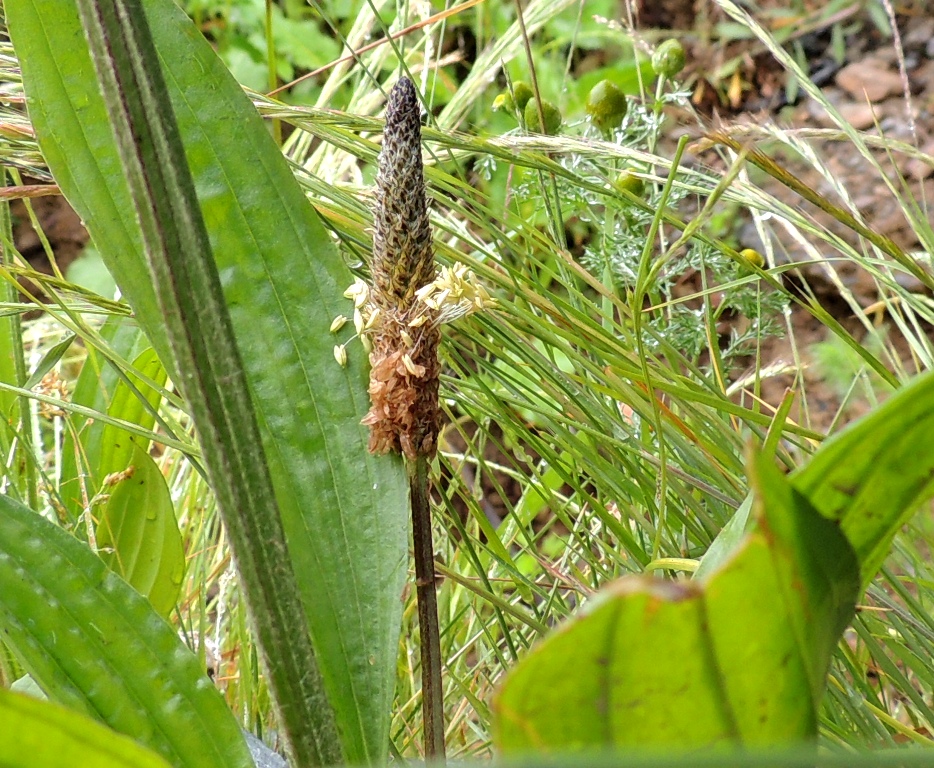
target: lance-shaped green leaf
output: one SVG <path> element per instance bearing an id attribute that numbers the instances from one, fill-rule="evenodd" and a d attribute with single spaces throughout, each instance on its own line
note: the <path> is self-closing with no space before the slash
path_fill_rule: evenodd
<path id="1" fill-rule="evenodd" d="M 199 438 L 205 464 L 230 543 L 262 659 L 279 726 L 293 765 L 330 764 L 340 759 L 342 750 L 334 717 L 315 656 L 278 509 L 243 366 L 173 110 L 149 26 L 140 0 L 78 0 L 78 10 L 130 195 L 130 206 L 140 230 L 147 269 L 154 287 L 175 370 Z"/>
<path id="2" fill-rule="evenodd" d="M 70 401 L 91 408 L 119 420 L 136 424 L 150 431 L 155 426 L 155 413 L 161 402 L 162 396 L 158 388 L 166 384 L 167 374 L 161 362 L 137 323 L 128 317 L 110 316 L 99 332 L 101 342 L 110 345 L 107 353 L 90 345 Z M 135 445 L 147 449 L 150 442 L 138 436 L 132 436 L 102 418 L 92 419 L 69 413 L 69 426 L 63 446 L 59 488 L 62 501 L 74 520 L 83 512 L 86 504 L 100 491 L 107 475 L 127 469 Z M 107 359 L 110 354 L 128 366 L 127 370 L 120 369 L 117 362 Z"/>
<path id="3" fill-rule="evenodd" d="M 167 617 L 175 605 L 181 586 L 185 563 L 182 539 L 168 486 L 156 463 L 148 455 L 149 442 L 101 419 L 91 420 L 71 415 L 71 429 L 65 443 L 60 491 L 67 510 L 76 517 L 90 499 L 97 499 L 91 513 L 96 521 L 97 545 L 106 563 L 149 600 L 159 613 Z M 137 326 L 125 318 L 109 318 L 100 337 L 112 341 L 123 353 L 136 353 L 131 368 L 140 374 L 124 373 L 122 378 L 97 349 L 90 348 L 71 401 L 103 410 L 109 416 L 150 429 L 155 425 L 155 413 L 162 399 L 158 387 L 166 383 L 165 369 Z"/>
<path id="4" fill-rule="evenodd" d="M 107 500 L 100 508 L 96 531 L 97 546 L 105 563 L 148 599 L 158 613 L 167 617 L 174 608 L 180 591 L 185 569 L 185 555 L 169 488 L 158 466 L 145 450 L 130 441 L 133 450 L 126 468 L 116 480 Z"/>
<path id="5" fill-rule="evenodd" d="M 104 727 L 85 716 L 50 703 L 0 689 L 0 720 L 3 724 L 3 735 L 0 739 L 0 764 L 8 768 L 71 768 L 78 765 L 94 766 L 94 768 L 169 768 L 169 764 L 155 753 Z"/>
<path id="6" fill-rule="evenodd" d="M 107 411 L 107 415 L 151 429 L 155 424 L 155 412 L 162 399 L 159 391 L 137 376 L 132 374 L 121 380 L 114 389 Z M 111 424 L 103 424 L 99 438 L 99 445 L 94 446 L 94 469 L 100 482 L 107 474 L 121 471 L 130 465 L 137 449 L 149 450 L 149 442 L 131 435 Z M 133 361 L 133 368 L 149 380 L 160 386 L 166 383 L 166 371 L 153 349 L 149 348 L 140 353 Z"/>
<path id="7" fill-rule="evenodd" d="M 72 414 L 63 452 L 60 491 L 65 507 L 75 519 L 90 500 L 97 498 L 92 513 L 96 522 L 97 545 L 106 563 L 146 597 L 161 615 L 167 616 L 174 607 L 179 593 L 185 565 L 183 546 L 168 486 L 157 465 L 148 455 L 149 442 L 101 419 L 92 420 Z M 164 368 L 136 324 L 123 317 L 111 317 L 102 329 L 100 338 L 111 342 L 117 355 L 127 354 L 132 360 L 132 369 L 140 374 L 124 373 L 122 377 L 97 349 L 90 348 L 72 397 L 72 402 L 98 409 L 112 417 L 152 429 L 162 394 L 152 385 L 161 386 L 167 381 Z M 105 487 L 105 479 L 113 475 L 111 484 Z"/>
<path id="8" fill-rule="evenodd" d="M 33 678 L 53 700 L 90 715 L 163 755 L 173 765 L 188 768 L 245 768 L 252 763 L 238 725 L 222 697 L 205 674 L 196 656 L 183 644 L 174 630 L 154 611 L 146 600 L 115 574 L 88 547 L 57 526 L 9 498 L 0 495 L 0 626 L 4 639 Z"/>
<path id="9" fill-rule="evenodd" d="M 791 475 L 791 483 L 821 513 L 840 524 L 840 529 L 850 542 L 860 562 L 861 580 L 864 588 L 877 573 L 890 548 L 894 536 L 920 504 L 934 493 L 934 374 L 926 374 L 905 386 L 879 407 L 825 442 L 808 463 Z M 738 536 L 752 525 L 745 503 L 715 540 L 704 557 L 696 574 L 700 578 L 719 565 L 735 546 Z"/>
<path id="10" fill-rule="evenodd" d="M 250 103 L 192 24 L 173 3 L 153 1 L 145 5 L 172 98 L 259 419 L 291 553 L 332 705 L 336 710 L 347 760 L 378 762 L 386 752 L 406 556 L 406 483 L 399 464 L 389 459 L 376 460 L 366 454 L 366 432 L 358 423 L 367 410 L 363 354 L 351 354 L 347 369 L 333 363 L 330 319 L 347 309 L 341 294 L 352 278 Z M 47 159 L 62 188 L 89 227 L 96 244 L 159 352 L 167 350 L 151 284 L 146 280 L 138 232 L 127 212 L 129 197 L 86 50 L 75 43 L 82 37 L 72 0 L 8 0 L 5 10 L 21 61 L 31 115 Z"/>
<path id="11" fill-rule="evenodd" d="M 831 653 L 854 611 L 859 586 L 857 558 L 835 523 L 823 517 L 767 462 L 759 461 L 753 472 L 759 522 L 734 553 L 704 579 L 674 582 L 644 577 L 623 578 L 594 598 L 582 615 L 552 635 L 510 674 L 497 700 L 496 741 L 503 751 L 629 749 L 701 750 L 741 745 L 753 747 L 784 745 L 816 736 L 817 714 Z"/>

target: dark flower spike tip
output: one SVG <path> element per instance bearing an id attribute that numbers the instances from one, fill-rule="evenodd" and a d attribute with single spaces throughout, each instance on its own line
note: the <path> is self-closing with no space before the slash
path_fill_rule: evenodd
<path id="1" fill-rule="evenodd" d="M 421 154 L 420 106 L 416 90 L 410 79 L 402 77 L 394 86 L 389 96 L 386 111 L 386 122 L 377 178 L 375 225 L 372 267 L 376 301 L 379 307 L 395 306 L 407 310 L 415 300 L 415 292 L 433 280 L 435 271 Z"/>

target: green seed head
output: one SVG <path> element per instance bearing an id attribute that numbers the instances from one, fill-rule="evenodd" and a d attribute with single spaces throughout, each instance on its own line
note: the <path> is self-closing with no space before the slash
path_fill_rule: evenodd
<path id="1" fill-rule="evenodd" d="M 602 80 L 592 88 L 587 98 L 586 109 L 595 125 L 604 132 L 612 131 L 620 126 L 627 113 L 628 105 L 625 95 L 615 84 L 608 80 Z"/>
<path id="2" fill-rule="evenodd" d="M 529 99 L 524 108 L 524 118 L 526 127 L 529 132 L 553 135 L 558 131 L 562 123 L 562 117 L 560 112 L 554 104 L 543 99 L 541 103 L 544 120 L 544 129 L 541 123 L 537 101 L 533 99 Z"/>
<path id="3" fill-rule="evenodd" d="M 497 111 L 506 110 L 512 113 L 517 105 L 520 112 L 524 110 L 527 103 L 534 95 L 532 90 L 528 84 L 523 81 L 517 81 L 512 84 L 512 91 L 506 90 L 499 94 L 494 100 L 492 107 L 493 111 Z"/>
<path id="4" fill-rule="evenodd" d="M 515 105 L 512 94 L 506 91 L 497 95 L 492 105 L 492 110 L 496 112 L 504 110 L 511 112 Z"/>
<path id="5" fill-rule="evenodd" d="M 512 90 L 516 104 L 520 110 L 524 110 L 527 104 L 533 97 L 534 93 L 530 86 L 525 81 L 514 81 Z"/>
<path id="6" fill-rule="evenodd" d="M 740 251 L 740 256 L 751 265 L 759 269 L 764 268 L 766 262 L 762 254 L 754 249 L 746 248 Z"/>
<path id="7" fill-rule="evenodd" d="M 617 177 L 613 184 L 619 190 L 628 192 L 638 197 L 642 197 L 645 187 L 644 180 L 627 170 L 623 170 Z"/>
<path id="8" fill-rule="evenodd" d="M 658 46 L 652 57 L 652 66 L 655 73 L 660 76 L 671 78 L 678 74 L 685 67 L 686 57 L 684 49 L 680 42 L 674 39 L 668 39 Z"/>

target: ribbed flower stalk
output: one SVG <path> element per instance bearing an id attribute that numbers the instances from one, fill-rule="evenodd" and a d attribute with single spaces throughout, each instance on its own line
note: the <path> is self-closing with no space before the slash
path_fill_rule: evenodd
<path id="1" fill-rule="evenodd" d="M 436 451 L 441 419 L 438 397 L 440 366 L 438 358 L 441 311 L 425 299 L 436 276 L 421 153 L 420 107 L 415 87 L 408 78 L 401 78 L 391 91 L 387 105 L 384 138 L 378 167 L 373 252 L 367 326 L 371 346 L 371 370 L 369 390 L 372 406 L 363 423 L 370 426 L 369 450 L 375 453 L 400 452 L 405 456 L 409 479 L 421 651 L 423 728 L 426 758 L 440 763 L 445 757 L 443 708 L 442 671 L 429 494 L 428 464 Z"/>

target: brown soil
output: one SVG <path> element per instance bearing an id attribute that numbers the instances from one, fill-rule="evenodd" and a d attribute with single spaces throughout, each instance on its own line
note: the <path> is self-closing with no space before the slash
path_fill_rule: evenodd
<path id="1" fill-rule="evenodd" d="M 867 134 L 909 144 L 929 155 L 934 153 L 934 15 L 918 4 L 904 3 L 897 7 L 902 53 L 865 18 L 853 16 L 847 20 L 857 26 L 846 42 L 846 61 L 834 61 L 830 46 L 832 25 L 818 26 L 798 39 L 807 56 L 811 76 L 848 123 Z M 786 79 L 778 63 L 754 42 L 740 41 L 716 45 L 703 42 L 704 34 L 678 36 L 687 42 L 689 67 L 683 73 L 693 92 L 693 102 L 711 126 L 737 127 L 773 123 L 803 132 L 837 127 L 819 103 L 805 97 L 790 105 Z M 807 140 L 828 170 L 827 178 L 801 158 L 769 148 L 767 153 L 800 181 L 836 203 L 842 202 L 834 183 L 847 193 L 869 228 L 891 240 L 908 253 L 922 249 L 899 204 L 870 163 L 848 142 Z M 824 379 L 815 354 L 818 345 L 829 340 L 832 332 L 799 307 L 791 315 L 792 334 L 767 340 L 761 351 L 761 366 L 768 370 L 789 370 L 763 380 L 762 399 L 775 407 L 789 389 L 807 393 L 806 403 L 800 395 L 791 417 L 816 429 L 826 429 L 838 416 L 842 392 Z M 738 230 L 738 245 L 774 254 L 774 266 L 805 263 L 784 277 L 790 288 L 806 285 L 828 311 L 859 340 L 863 329 L 850 306 L 841 296 L 840 285 L 853 296 L 861 309 L 875 307 L 881 296 L 872 275 L 851 262 L 835 262 L 835 276 L 784 229 L 773 227 L 768 248 L 750 219 Z M 897 189 L 904 178 L 912 196 L 923 206 L 934 199 L 934 164 L 879 148 L 873 158 Z M 722 12 L 703 0 L 669 0 L 661 3 L 642 3 L 642 22 L 650 21 L 660 27 L 696 29 L 723 20 Z M 779 182 L 760 174 L 753 177 L 769 194 L 811 216 L 818 226 L 855 245 L 859 238 L 850 230 Z M 714 82 L 711 73 L 737 56 L 740 62 L 727 82 Z M 910 372 L 912 368 L 906 343 L 890 330 L 889 337 Z M 845 420 L 861 414 L 868 405 L 859 397 L 844 409 Z M 915 277 L 899 276 L 902 286 L 914 292 L 928 292 Z M 700 138 L 704 134 L 681 116 L 682 128 Z M 700 160 L 716 167 L 718 158 L 712 151 L 701 154 Z M 789 4 L 764 2 L 774 12 Z M 881 311 L 873 316 L 877 323 L 887 322 Z M 805 369 L 797 370 L 795 350 Z"/>
<path id="2" fill-rule="evenodd" d="M 59 269 L 64 273 L 89 241 L 89 236 L 79 217 L 62 196 L 45 196 L 30 200 L 33 210 L 43 232 L 48 241 Z M 51 265 L 42 241 L 32 225 L 23 200 L 15 200 L 11 206 L 14 242 L 19 252 L 36 270 L 48 274 L 52 273 Z"/>
<path id="3" fill-rule="evenodd" d="M 857 52 L 822 91 L 854 128 L 920 148 L 926 154 L 934 153 L 934 17 L 906 21 L 903 36 L 904 68 L 901 72 L 895 50 L 891 45 Z M 840 201 L 833 182 L 847 193 L 871 230 L 887 237 L 908 253 L 920 250 L 922 245 L 906 219 L 901 206 L 869 162 L 847 141 L 810 142 L 830 173 L 827 179 L 802 160 L 790 157 L 782 159 L 786 168 L 805 184 L 836 202 Z M 840 291 L 825 268 L 783 230 L 775 228 L 773 246 L 777 263 L 810 262 L 798 271 L 823 304 L 850 331 L 858 335 L 860 327 L 851 308 L 840 298 Z M 804 372 L 805 386 L 812 400 L 811 423 L 818 427 L 828 427 L 827 417 L 835 418 L 840 394 L 821 380 L 819 367 L 812 365 L 814 344 L 828 339 L 830 330 L 800 313 L 794 319 L 796 341 L 808 366 Z M 904 178 L 914 200 L 934 202 L 934 165 L 881 149 L 874 151 L 874 160 L 897 189 Z M 835 264 L 836 277 L 864 309 L 875 306 L 881 297 L 873 276 L 850 261 Z M 828 215 L 802 201 L 795 193 L 776 182 L 768 184 L 767 190 L 784 202 L 808 211 L 819 224 L 853 245 L 858 240 L 852 231 Z M 789 119 L 793 128 L 827 128 L 834 125 L 819 104 L 808 99 L 795 108 Z M 790 375 L 770 378 L 763 392 L 769 402 L 777 402 L 785 388 L 793 383 Z M 765 351 L 767 360 L 791 360 L 790 339 L 772 340 Z M 762 248 L 754 227 L 747 224 L 740 237 L 744 245 Z M 916 278 L 903 274 L 898 281 L 911 292 L 928 292 Z M 904 361 L 909 359 L 906 343 L 891 328 L 889 336 Z M 848 416 L 858 415 L 866 405 L 857 403 Z M 875 316 L 876 322 L 887 322 L 882 312 Z"/>

